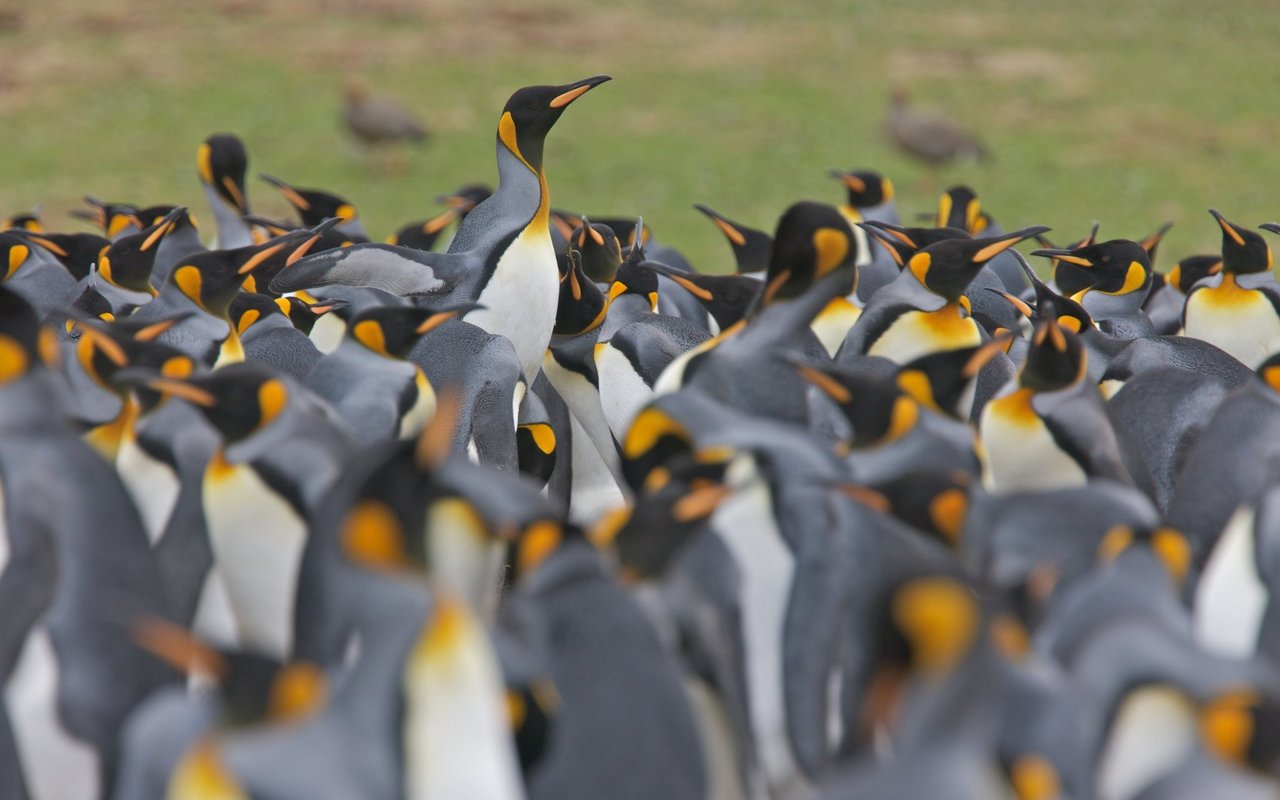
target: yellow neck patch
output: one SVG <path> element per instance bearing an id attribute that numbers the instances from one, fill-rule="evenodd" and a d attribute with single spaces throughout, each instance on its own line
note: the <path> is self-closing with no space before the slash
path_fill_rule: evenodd
<path id="1" fill-rule="evenodd" d="M 267 714 L 269 719 L 276 721 L 286 721 L 297 720 L 311 715 L 321 707 L 327 695 L 325 677 L 320 668 L 314 664 L 305 662 L 296 662 L 284 666 L 277 674 L 271 686 Z"/>
<path id="2" fill-rule="evenodd" d="M 926 252 L 919 252 L 912 256 L 908 263 L 908 268 L 921 284 L 927 286 L 926 280 L 931 263 L 931 255 Z"/>
<path id="3" fill-rule="evenodd" d="M 363 320 L 355 325 L 352 329 L 352 335 L 365 347 L 385 357 L 391 357 L 386 348 L 385 336 L 380 324 L 373 320 Z"/>
<path id="4" fill-rule="evenodd" d="M 543 423 L 534 423 L 520 426 L 520 427 L 528 431 L 533 439 L 535 446 L 544 454 L 550 455 L 555 449 L 556 443 L 556 438 L 553 429 L 549 424 Z"/>
<path id="5" fill-rule="evenodd" d="M 1255 725 L 1249 708 L 1257 702 L 1257 694 L 1250 690 L 1246 689 L 1227 693 L 1210 702 L 1200 713 L 1200 733 L 1206 747 L 1218 756 L 1231 763 L 1242 764 L 1246 763 L 1248 748 L 1253 738 Z"/>
<path id="6" fill-rule="evenodd" d="M 815 277 L 820 277 L 830 272 L 842 263 L 846 259 L 849 249 L 849 237 L 839 230 L 832 228 L 819 228 L 812 236 L 813 245 L 816 253 Z"/>
<path id="7" fill-rule="evenodd" d="M 350 559 L 365 566 L 383 569 L 399 568 L 407 563 L 408 559 L 403 546 L 403 530 L 398 519 L 389 507 L 381 501 L 367 499 L 358 503 L 348 514 L 343 524 L 340 539 L 343 550 Z"/>
<path id="8" fill-rule="evenodd" d="M 30 253 L 29 247 L 23 244 L 18 244 L 11 247 L 8 254 L 8 264 L 7 271 L 4 277 L 6 279 L 11 278 L 16 272 L 26 261 Z"/>
<path id="9" fill-rule="evenodd" d="M 940 411 L 932 390 L 932 386 L 928 377 L 924 372 L 914 369 L 900 371 L 895 381 L 899 388 L 920 403 L 936 411 Z"/>
<path id="10" fill-rule="evenodd" d="M 286 405 L 288 397 L 288 391 L 282 380 L 274 378 L 263 382 L 258 391 L 258 399 L 260 411 L 260 420 L 259 427 L 264 427 L 269 424 L 279 415 Z"/>
<path id="11" fill-rule="evenodd" d="M 520 538 L 518 547 L 517 566 L 521 575 L 528 575 L 542 563 L 559 545 L 563 538 L 563 529 L 557 524 L 550 521 L 539 521 L 530 526 Z"/>
<path id="12" fill-rule="evenodd" d="M 1024 755 L 1015 762 L 1010 771 L 1010 779 L 1018 800 L 1053 800 L 1061 796 L 1061 785 L 1056 771 L 1048 760 L 1038 755 Z"/>
<path id="13" fill-rule="evenodd" d="M 248 800 L 248 796 L 236 780 L 225 768 L 214 744 L 207 739 L 196 745 L 181 761 L 171 775 L 166 796 L 170 800 Z"/>
<path id="14" fill-rule="evenodd" d="M 652 449 L 662 437 L 670 435 L 686 441 L 691 439 L 686 428 L 658 408 L 646 408 L 636 417 L 626 435 L 623 448 L 624 455 L 628 458 L 633 459 Z"/>
<path id="15" fill-rule="evenodd" d="M 957 665 L 970 646 L 978 627 L 979 617 L 975 601 L 965 587 L 953 579 L 942 577 L 928 577 L 915 580 L 899 589 L 892 601 L 892 614 L 895 622 L 911 644 L 917 665 L 927 674 L 939 677 Z"/>
<path id="16" fill-rule="evenodd" d="M 938 493 L 929 503 L 929 516 L 935 526 L 953 545 L 958 543 L 963 531 L 968 502 L 965 492 L 957 488 L 951 488 Z"/>
<path id="17" fill-rule="evenodd" d="M 173 280 L 183 294 L 203 309 L 206 309 L 202 297 L 202 275 L 198 267 L 191 265 L 185 265 L 178 268 L 173 274 Z"/>
<path id="18" fill-rule="evenodd" d="M 17 340 L 8 335 L 0 334 L 0 383 L 7 383 L 25 374 L 29 366 L 29 358 L 26 351 Z"/>

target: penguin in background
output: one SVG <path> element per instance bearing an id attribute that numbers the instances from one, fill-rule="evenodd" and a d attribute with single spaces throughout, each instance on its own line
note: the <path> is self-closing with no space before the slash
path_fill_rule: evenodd
<path id="1" fill-rule="evenodd" d="M 42 319 L 71 303 L 78 295 L 76 280 L 55 257 L 57 251 L 42 243 L 44 239 L 14 232 L 0 233 L 0 268 L 4 268 L 4 274 L 0 279 L 9 290 L 18 293 L 34 307 Z"/>
<path id="2" fill-rule="evenodd" d="M 338 303 L 309 305 L 296 298 L 271 298 L 256 293 L 240 292 L 231 302 L 228 312 L 228 319 L 241 341 L 246 361 L 261 363 L 303 382 L 322 355 L 307 335 L 317 318 L 334 310 Z M 300 330 L 299 325 L 308 326 L 306 330 Z"/>
<path id="3" fill-rule="evenodd" d="M 309 231 L 300 231 L 263 243 L 230 250 L 212 250 L 196 254 L 173 270 L 155 298 L 131 316 L 141 322 L 150 322 L 183 314 L 183 319 L 164 333 L 160 340 L 177 348 L 209 366 L 244 361 L 244 352 L 237 333 L 228 320 L 229 305 L 258 266 L 276 256 L 288 257 L 309 247 Z"/>
<path id="4" fill-rule="evenodd" d="M 1222 230 L 1222 272 L 1200 282 L 1188 292 L 1183 315 L 1183 334 L 1204 340 L 1221 348 L 1249 367 L 1254 367 L 1280 349 L 1280 289 L 1272 273 L 1273 261 L 1271 250 L 1262 236 L 1230 222 L 1215 209 L 1210 209 Z M 1267 230 L 1280 231 L 1280 226 L 1269 224 L 1261 226 Z"/>
<path id="5" fill-rule="evenodd" d="M 360 313 L 351 320 L 347 336 L 335 351 L 318 360 L 305 379 L 305 385 L 330 404 L 343 420 L 359 445 L 368 446 L 389 438 L 414 438 L 436 410 L 436 393 L 424 372 L 407 359 L 419 338 L 448 320 L 456 318 L 472 310 L 469 305 L 437 310 L 409 307 L 374 308 Z"/>
<path id="6" fill-rule="evenodd" d="M 943 239 L 918 250 L 908 261 L 907 266 L 894 282 L 880 290 L 864 310 L 843 344 L 836 360 L 859 354 L 883 356 L 900 363 L 937 351 L 979 345 L 984 339 L 982 327 L 969 315 L 970 302 L 963 296 L 970 283 L 989 261 L 1019 242 L 1049 229 L 1039 226 L 1024 229 L 993 239 Z"/>
<path id="7" fill-rule="evenodd" d="M 118 763 L 120 729 L 131 710 L 155 689 L 178 678 L 175 673 L 140 654 L 128 639 L 128 625 L 143 617 L 172 618 L 169 602 L 137 512 L 114 471 L 63 420 L 43 359 L 54 357 L 52 334 L 41 330 L 34 309 L 18 295 L 0 286 L 0 480 L 3 522 L 0 546 L 7 557 L 0 566 L 0 602 L 7 611 L 0 635 L 0 789 L 6 797 L 98 798 L 106 795 Z"/>
<path id="8" fill-rule="evenodd" d="M 259 178 L 277 189 L 299 215 L 303 227 L 311 228 L 330 218 L 339 220 L 335 227 L 335 231 L 353 242 L 368 242 L 369 237 L 355 206 L 343 197 L 322 190 L 299 188 L 271 175 L 260 174 Z"/>
<path id="9" fill-rule="evenodd" d="M 292 652 L 294 597 L 299 564 L 314 512 L 353 448 L 340 422 L 332 417 L 332 411 L 303 388 L 256 364 L 229 365 L 204 376 L 177 379 L 160 376 L 144 379 L 146 387 L 169 394 L 198 407 L 223 439 L 206 468 L 202 482 L 202 507 L 213 563 L 206 576 L 194 624 L 197 634 L 211 642 L 248 647 L 282 659 Z"/>
<path id="10" fill-rule="evenodd" d="M 743 274 L 735 275 L 705 275 L 698 273 L 683 273 L 656 262 L 644 261 L 636 265 L 639 270 L 645 270 L 659 274 L 673 281 L 701 303 L 706 311 L 707 324 L 704 328 L 712 337 L 731 327 L 744 318 L 757 301 L 764 287 L 762 279 Z M 693 325 L 697 322 L 689 320 Z"/>
<path id="11" fill-rule="evenodd" d="M 1144 308 L 1160 335 L 1175 335 L 1182 329 L 1182 314 L 1187 295 L 1192 287 L 1201 280 L 1221 272 L 1222 268 L 1221 254 L 1198 254 L 1183 258 L 1163 275 L 1158 290 L 1154 290 Z"/>
<path id="12" fill-rule="evenodd" d="M 500 178 L 498 190 L 469 214 L 451 243 L 448 253 L 442 254 L 378 244 L 366 244 L 311 256 L 275 278 L 271 288 L 281 293 L 334 284 L 368 286 L 415 299 L 426 305 L 479 303 L 466 321 L 509 339 L 516 350 L 526 379 L 536 377 L 554 326 L 559 274 L 550 232 L 550 201 L 543 164 L 544 139 L 566 107 L 591 89 L 609 80 L 608 76 L 597 76 L 561 86 L 538 86 L 519 89 L 506 103 L 498 124 L 497 151 Z"/>
<path id="13" fill-rule="evenodd" d="M 460 223 L 468 213 L 492 194 L 492 189 L 486 185 L 476 184 L 461 187 L 450 194 L 436 198 L 447 206 L 446 210 L 428 219 L 409 223 L 401 227 L 386 240 L 386 244 L 397 245 L 423 250 L 432 250 L 450 224 L 456 220 Z"/>
<path id="14" fill-rule="evenodd" d="M 135 233 L 144 226 L 138 215 L 138 207 L 128 203 L 106 202 L 92 196 L 84 196 L 84 200 L 90 209 L 75 209 L 70 212 L 71 216 L 86 220 L 97 226 L 110 241 L 122 236 Z"/>
<path id="15" fill-rule="evenodd" d="M 1054 313 L 1044 308 L 1047 318 L 1037 327 L 1016 385 L 986 405 L 979 423 L 984 486 L 995 492 L 1081 485 L 1094 476 L 1134 485 L 1121 454 L 1120 446 L 1097 389 L 1086 380 L 1086 358 L 1078 337 L 1058 324 Z"/>
<path id="16" fill-rule="evenodd" d="M 196 157 L 197 173 L 207 201 L 213 212 L 217 232 L 213 245 L 213 249 L 226 250 L 247 247 L 256 243 L 252 229 L 242 218 L 251 213 L 247 198 L 246 176 L 248 160 L 243 142 L 233 134 L 218 133 L 210 136 L 198 147 Z"/>
<path id="17" fill-rule="evenodd" d="M 857 265 L 859 274 L 857 296 L 863 306 L 876 291 L 896 279 L 899 271 L 896 261 L 886 245 L 873 236 L 869 236 L 860 225 L 867 220 L 897 225 L 901 221 L 893 200 L 895 192 L 892 182 L 878 173 L 866 170 L 853 170 L 849 171 L 831 170 L 827 175 L 841 182 L 847 193 L 847 202 L 839 207 L 859 239 L 860 251 L 865 254 Z"/>
<path id="18" fill-rule="evenodd" d="M 735 262 L 735 273 L 761 280 L 768 268 L 774 240 L 771 235 L 763 231 L 745 226 L 728 218 L 706 205 L 695 204 L 694 208 L 706 216 L 724 236 L 732 249 Z"/>
<path id="19" fill-rule="evenodd" d="M 583 214 L 580 225 L 570 234 L 570 245 L 579 255 L 583 273 L 592 281 L 598 284 L 611 284 L 623 259 L 621 246 L 612 228 L 599 223 L 593 223 Z"/>
<path id="20" fill-rule="evenodd" d="M 980 199 L 971 187 L 960 185 L 944 191 L 939 197 L 935 223 L 939 227 L 948 227 L 962 229 L 975 238 L 984 239 L 999 239 L 1005 235 L 1004 229 L 982 208 Z M 998 279 L 1006 291 L 1017 294 L 1025 289 L 1022 272 L 1009 254 L 999 254 L 990 263 L 989 272 Z"/>
<path id="21" fill-rule="evenodd" d="M 110 301 L 116 313 L 122 315 L 132 306 L 140 306 L 149 302 L 157 294 L 152 283 L 152 271 L 164 239 L 177 226 L 177 221 L 186 214 L 186 208 L 176 207 L 153 224 L 149 224 L 137 233 L 119 237 L 109 245 L 99 257 L 94 274 L 98 280 L 94 284 Z M 82 291 L 93 276 L 80 281 L 79 287 Z"/>
<path id="22" fill-rule="evenodd" d="M 98 234 L 92 233 L 37 233 L 21 228 L 12 228 L 5 232 L 41 246 L 54 256 L 57 260 L 77 282 L 87 276 L 102 250 L 110 244 L 110 240 Z"/>
<path id="23" fill-rule="evenodd" d="M 1132 339 L 1154 335 L 1154 326 L 1143 308 L 1153 286 L 1152 269 L 1149 254 L 1140 243 L 1122 239 L 1115 239 L 1069 250 L 1044 249 L 1033 251 L 1032 255 L 1052 257 L 1056 260 L 1055 280 L 1058 289 L 1083 307 L 1105 332 L 1117 338 Z"/>
<path id="24" fill-rule="evenodd" d="M 153 226 L 167 217 L 172 213 L 176 213 L 168 230 L 158 244 L 152 265 L 150 277 L 152 287 L 159 287 L 166 281 L 169 273 L 180 261 L 207 249 L 201 240 L 197 222 L 193 214 L 188 210 L 173 206 L 161 205 L 138 210 L 139 219 Z"/>

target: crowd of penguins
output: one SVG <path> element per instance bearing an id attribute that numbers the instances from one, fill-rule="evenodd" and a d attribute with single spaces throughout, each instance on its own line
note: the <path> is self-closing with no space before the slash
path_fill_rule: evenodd
<path id="1" fill-rule="evenodd" d="M 444 199 L 443 212 L 372 244 L 350 201 L 263 175 L 301 215 L 297 225 L 250 215 L 244 145 L 231 134 L 207 138 L 195 165 L 217 227 L 210 242 L 186 208 L 89 200 L 90 233 L 54 233 L 34 215 L 12 216 L 0 238 L 0 783 L 3 800 L 320 800 L 963 798 L 1276 798 L 1280 792 L 1280 296 L 1265 236 L 1212 211 L 1222 251 L 1186 257 L 1162 274 L 1152 267 L 1161 236 L 1051 245 L 1042 226 L 1003 232 L 966 186 L 944 192 L 929 223 L 903 224 L 888 180 L 870 171 L 833 172 L 845 202 L 791 204 L 770 235 L 698 206 L 729 242 L 737 271 L 702 274 L 636 218 L 592 219 L 551 208 L 543 140 L 567 106 L 609 78 L 600 76 L 564 85 L 520 88 L 502 110 L 496 136 L 498 187 L 468 186 Z M 1037 238 L 1044 281 L 1012 246 Z"/>

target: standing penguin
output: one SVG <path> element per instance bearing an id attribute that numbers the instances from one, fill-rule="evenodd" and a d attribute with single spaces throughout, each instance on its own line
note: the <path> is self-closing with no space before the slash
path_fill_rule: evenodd
<path id="1" fill-rule="evenodd" d="M 197 150 L 197 173 L 214 216 L 217 230 L 214 248 L 227 249 L 244 247 L 255 243 L 252 230 L 242 217 L 251 213 L 247 199 L 246 178 L 248 159 L 243 142 L 234 134 L 214 134 L 207 138 Z"/>
<path id="2" fill-rule="evenodd" d="M 128 627 L 144 617 L 172 618 L 167 597 L 139 516 L 113 469 L 88 447 L 57 412 L 57 398 L 40 354 L 52 351 L 48 333 L 41 334 L 33 308 L 16 294 L 0 287 L 0 607 L 5 608 L 0 640 L 0 794 L 5 797 L 57 798 L 93 800 L 107 795 L 117 763 L 120 730 L 129 712 L 153 690 L 178 676 L 136 649 L 128 636 Z"/>
<path id="3" fill-rule="evenodd" d="M 1267 242 L 1258 234 L 1231 223 L 1214 208 L 1210 211 L 1222 229 L 1222 273 L 1198 284 L 1188 293 L 1183 316 L 1183 333 L 1218 346 L 1248 366 L 1253 368 L 1280 348 L 1280 287 L 1272 274 L 1273 258 Z M 1280 231 L 1280 226 L 1264 226 L 1268 230 Z"/>
<path id="4" fill-rule="evenodd" d="M 1016 386 L 1008 393 L 987 403 L 979 424 L 984 484 L 993 491 L 1063 487 L 1082 484 L 1092 477 L 1101 477 L 1132 485 L 1132 480 L 1121 458 L 1120 447 L 1097 388 L 1085 380 L 1087 361 L 1078 337 L 1058 324 L 1055 314 L 1046 309 L 1040 309 L 1047 317 L 1036 329 Z"/>
<path id="5" fill-rule="evenodd" d="M 550 197 L 543 165 L 544 138 L 563 112 L 574 100 L 610 78 L 602 75 L 560 86 L 537 86 L 520 89 L 508 101 L 499 120 L 497 150 L 500 183 L 496 192 L 467 215 L 445 255 L 380 244 L 361 245 L 304 259 L 273 281 L 272 288 L 281 293 L 337 283 L 378 288 L 432 305 L 474 302 L 480 305 L 464 319 L 492 333 L 506 336 L 516 349 L 525 375 L 530 381 L 538 374 L 554 323 L 559 286 L 559 272 L 550 233 Z"/>

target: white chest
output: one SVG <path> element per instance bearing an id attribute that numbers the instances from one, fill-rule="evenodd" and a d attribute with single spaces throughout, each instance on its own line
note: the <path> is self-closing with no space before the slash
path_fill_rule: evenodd
<path id="1" fill-rule="evenodd" d="M 609 428 L 617 440 L 622 441 L 635 417 L 652 396 L 654 392 L 642 379 L 622 353 L 607 343 L 596 351 L 595 357 L 599 386 L 600 403 Z"/>
<path id="2" fill-rule="evenodd" d="M 169 465 L 150 456 L 138 444 L 135 437 L 127 435 L 122 440 L 116 463 L 117 470 L 141 517 L 150 543 L 154 546 L 161 537 L 176 504 L 180 490 L 180 483 L 177 475 Z"/>
<path id="3" fill-rule="evenodd" d="M 1187 300 L 1184 335 L 1200 339 L 1220 348 L 1251 368 L 1255 367 L 1273 353 L 1280 351 L 1280 318 L 1266 297 L 1260 293 L 1232 287 L 1215 287 L 1194 292 Z"/>
<path id="4" fill-rule="evenodd" d="M 532 381 L 537 375 L 554 326 L 559 296 L 559 274 L 551 241 L 546 233 L 534 234 L 526 231 L 512 242 L 502 254 L 493 274 L 476 301 L 484 307 L 465 316 L 465 320 L 491 333 L 504 336 L 512 342 L 528 380 Z"/>
<path id="5" fill-rule="evenodd" d="M 1197 641 L 1208 650 L 1228 657 L 1247 659 L 1256 651 L 1258 635 L 1268 599 L 1267 588 L 1260 578 L 1255 565 L 1255 543 L 1253 532 L 1256 510 L 1247 506 L 1237 510 L 1225 527 L 1208 561 L 1196 589 L 1194 609 L 1194 627 Z"/>
<path id="6" fill-rule="evenodd" d="M 1001 492 L 1046 489 L 1084 485 L 1088 478 L 1080 465 L 1059 447 L 1041 418 L 1031 409 L 1029 396 L 1020 391 L 992 401 L 984 408 L 979 429 L 981 447 L 979 453 L 983 471 L 983 483 L 987 490 Z"/>
<path id="7" fill-rule="evenodd" d="M 241 644 L 262 649 L 269 654 L 283 658 L 291 649 L 296 581 L 306 535 L 305 521 L 248 466 L 220 465 L 215 461 L 205 476 L 203 498 L 215 569 L 224 584 L 235 619 Z"/>

